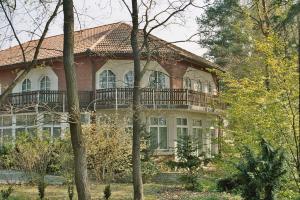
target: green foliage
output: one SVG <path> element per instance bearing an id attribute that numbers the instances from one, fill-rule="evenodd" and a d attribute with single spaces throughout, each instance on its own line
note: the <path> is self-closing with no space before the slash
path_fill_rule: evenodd
<path id="1" fill-rule="evenodd" d="M 108 185 L 106 185 L 103 192 L 104 194 L 104 199 L 107 200 L 110 198 L 111 194 L 111 189 L 110 184 Z"/>
<path id="2" fill-rule="evenodd" d="M 247 200 L 256 200 L 261 198 L 261 193 L 264 193 L 264 200 L 273 200 L 275 191 L 280 185 L 280 181 L 282 177 L 286 172 L 284 168 L 284 159 L 283 152 L 279 149 L 273 149 L 273 147 L 263 139 L 261 139 L 260 146 L 261 148 L 259 154 L 257 155 L 250 149 L 246 146 L 242 154 L 243 160 L 235 166 L 238 169 L 239 173 L 232 177 L 225 179 L 220 180 L 218 183 L 218 188 L 223 191 L 230 191 L 236 188 L 240 189 L 243 197 Z"/>
<path id="3" fill-rule="evenodd" d="M 142 139 L 143 141 L 141 147 L 142 145 L 141 152 L 141 163 L 142 177 L 143 183 L 147 183 L 151 181 L 153 177 L 159 173 L 158 163 L 154 161 L 154 153 L 155 149 L 151 148 L 150 143 L 147 141 L 150 141 L 150 133 L 146 131 L 146 127 L 143 127 L 144 132 L 143 130 Z"/>
<path id="4" fill-rule="evenodd" d="M 182 175 L 180 179 L 181 181 L 184 185 L 186 189 L 196 191 L 201 191 L 202 187 L 199 181 L 198 180 L 199 170 L 201 170 L 201 165 L 206 162 L 206 159 L 202 158 L 197 155 L 197 151 L 199 147 L 196 146 L 198 145 L 193 144 L 192 139 L 190 136 L 186 135 L 178 139 L 177 144 L 176 150 L 177 160 L 173 161 L 168 161 L 167 164 L 168 165 L 172 168 L 177 168 L 182 169 L 184 174 Z"/>
<path id="5" fill-rule="evenodd" d="M 4 189 L 0 190 L 1 198 L 1 199 L 6 200 L 8 200 L 9 196 L 11 195 L 14 190 L 12 186 L 10 186 L 6 189 Z"/>

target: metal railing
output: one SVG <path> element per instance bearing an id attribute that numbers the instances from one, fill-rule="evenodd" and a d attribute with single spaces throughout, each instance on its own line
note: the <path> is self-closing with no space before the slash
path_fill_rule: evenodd
<path id="1" fill-rule="evenodd" d="M 210 95 L 205 93 L 184 89 L 162 89 L 142 88 L 140 97 L 142 105 L 148 108 L 190 108 L 194 106 L 201 107 L 206 107 L 214 109 L 225 109 L 225 104 L 221 102 L 219 97 L 215 95 Z M 120 108 L 132 106 L 133 88 L 110 88 L 108 89 L 101 89 L 94 91 L 78 91 L 79 96 L 80 106 L 82 109 L 99 108 Z M 10 94 L 7 100 L 7 105 L 10 105 L 14 107 L 21 107 L 38 104 L 53 107 L 57 106 L 59 108 L 65 111 L 67 107 L 67 99 L 65 91 L 52 91 L 36 91 Z M 89 106 L 92 102 L 95 106 Z"/>

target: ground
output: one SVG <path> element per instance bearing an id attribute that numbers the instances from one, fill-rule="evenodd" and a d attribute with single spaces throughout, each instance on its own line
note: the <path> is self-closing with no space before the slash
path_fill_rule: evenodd
<path id="1" fill-rule="evenodd" d="M 209 191 L 204 188 L 204 192 L 190 192 L 185 190 L 178 185 L 171 185 L 149 184 L 145 184 L 144 188 L 145 194 L 145 200 L 201 200 L 199 199 L 208 200 L 240 200 L 239 196 L 235 196 L 223 193 L 219 193 L 214 191 Z M 10 200 L 27 200 L 38 199 L 38 193 L 36 188 L 32 186 L 28 185 L 19 185 L 14 187 L 14 191 Z M 128 200 L 132 199 L 132 185 L 128 184 L 112 184 L 111 188 L 112 192 L 111 200 Z M 67 199 L 67 188 L 64 186 L 57 186 L 49 185 L 46 190 L 46 199 L 52 200 L 61 199 Z M 102 199 L 105 185 L 92 185 L 91 190 L 93 199 Z M 0 190 L 8 186 L 4 185 L 0 185 Z"/>

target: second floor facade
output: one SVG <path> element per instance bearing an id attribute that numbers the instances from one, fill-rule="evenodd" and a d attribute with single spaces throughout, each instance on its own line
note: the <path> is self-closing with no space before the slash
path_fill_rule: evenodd
<path id="1" fill-rule="evenodd" d="M 146 65 L 146 61 L 142 59 L 141 63 L 143 74 L 141 84 L 142 92 L 141 103 L 147 107 L 166 107 L 197 106 L 203 107 L 212 104 L 222 107 L 218 99 L 218 80 L 216 74 L 209 70 L 216 68 L 213 64 L 195 55 L 190 56 L 189 59 L 178 55 L 170 59 L 153 58 L 151 62 Z M 101 54 L 91 53 L 89 48 L 87 50 L 75 54 L 75 64 L 79 96 L 82 107 L 89 109 L 90 104 L 97 104 L 90 107 L 109 108 L 113 108 L 125 106 L 129 106 L 131 102 L 133 89 L 134 73 L 132 56 L 125 51 L 119 53 L 115 49 L 113 57 L 111 54 Z M 6 103 L 15 106 L 22 106 L 30 104 L 43 103 L 51 103 L 66 107 L 66 82 L 61 54 L 51 57 L 51 52 L 45 52 L 45 57 L 39 60 L 38 65 L 29 72 L 24 79 L 17 83 Z M 20 75 L 24 69 L 23 64 L 8 60 L 0 62 L 0 93 Z M 52 40 L 57 42 L 61 41 L 61 36 L 57 36 L 45 40 L 47 46 Z M 116 29 L 128 29 L 127 25 L 119 24 Z M 5 49 L 0 56 L 5 59 Z M 91 33 L 94 37 L 96 29 Z M 61 48 L 61 44 L 57 44 L 57 48 Z M 11 49 L 7 49 L 9 55 Z M 109 33 L 112 34 L 113 27 Z M 116 43 L 111 43 L 112 47 Z M 105 38 L 109 38 L 108 34 Z"/>

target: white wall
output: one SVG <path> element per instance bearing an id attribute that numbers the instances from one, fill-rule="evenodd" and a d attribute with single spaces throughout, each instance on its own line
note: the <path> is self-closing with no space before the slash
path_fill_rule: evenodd
<path id="1" fill-rule="evenodd" d="M 35 68 L 30 71 L 23 80 L 18 83 L 13 90 L 13 93 L 17 93 L 22 91 L 22 82 L 27 78 L 31 80 L 31 91 L 40 90 L 40 81 L 42 77 L 47 75 L 50 79 L 51 83 L 50 86 L 50 90 L 58 90 L 58 78 L 56 74 L 54 72 L 51 67 L 38 67 L 40 68 Z M 21 70 L 18 75 L 19 75 L 23 72 Z"/>
<path id="2" fill-rule="evenodd" d="M 125 87 L 124 81 L 124 77 L 127 72 L 132 71 L 134 70 L 133 65 L 133 60 L 109 60 L 95 73 L 96 79 L 96 89 L 100 89 L 99 84 L 99 75 L 105 70 L 111 70 L 116 76 L 116 87 Z M 149 77 L 152 71 L 158 71 L 163 72 L 163 73 L 168 75 L 168 77 L 166 81 L 168 89 L 170 86 L 169 74 L 167 72 L 160 64 L 155 61 L 151 61 L 147 71 L 144 76 L 142 80 L 142 87 L 147 87 L 149 83 Z M 145 64 L 145 61 L 141 61 L 141 64 L 142 68 Z"/>
<path id="3" fill-rule="evenodd" d="M 188 78 L 191 80 L 191 84 L 192 90 L 197 90 L 196 85 L 197 87 L 197 81 L 200 80 L 202 84 L 203 90 L 203 92 L 208 92 L 208 84 L 210 83 L 212 86 L 212 90 L 215 95 L 217 92 L 217 88 L 212 76 L 212 74 L 207 72 L 190 67 L 189 67 L 186 72 L 183 79 Z"/>

